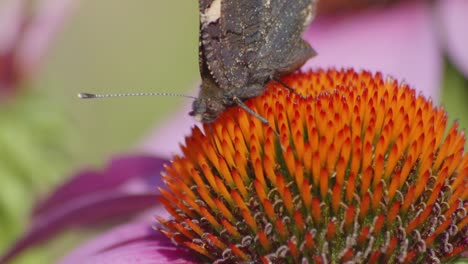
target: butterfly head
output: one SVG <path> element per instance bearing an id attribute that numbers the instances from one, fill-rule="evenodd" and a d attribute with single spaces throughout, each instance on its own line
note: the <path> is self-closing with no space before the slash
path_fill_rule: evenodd
<path id="1" fill-rule="evenodd" d="M 195 99 L 192 106 L 192 111 L 188 114 L 192 116 L 198 121 L 205 123 L 210 123 L 216 120 L 221 113 L 225 110 L 225 106 L 221 100 L 216 100 L 212 98 L 202 98 Z"/>

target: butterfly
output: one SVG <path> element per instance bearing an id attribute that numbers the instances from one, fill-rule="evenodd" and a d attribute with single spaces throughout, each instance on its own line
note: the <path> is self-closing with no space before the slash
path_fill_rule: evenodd
<path id="1" fill-rule="evenodd" d="M 198 98 L 194 100 L 190 114 L 203 123 L 214 122 L 227 107 L 238 105 L 266 122 L 264 118 L 257 115 L 242 102 L 248 99 L 255 97 L 263 93 L 267 82 L 271 80 L 278 80 L 281 76 L 294 71 L 301 67 L 309 59 L 317 54 L 308 43 L 301 38 L 302 33 L 314 17 L 316 0 L 199 0 L 200 22 L 199 47 L 199 67 L 202 81 Z"/>

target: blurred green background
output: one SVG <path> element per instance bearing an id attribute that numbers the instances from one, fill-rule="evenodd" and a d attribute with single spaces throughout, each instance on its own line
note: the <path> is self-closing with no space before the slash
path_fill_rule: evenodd
<path id="1" fill-rule="evenodd" d="M 76 10 L 51 46 L 44 66 L 33 83 L 36 88 L 45 90 L 64 104 L 80 137 L 80 143 L 73 159 L 73 168 L 86 164 L 101 164 L 113 154 L 124 152 L 138 142 L 145 135 L 163 118 L 186 102 L 184 98 L 165 97 L 121 98 L 106 100 L 81 100 L 76 97 L 78 92 L 107 93 L 132 92 L 166 92 L 191 93 L 198 79 L 198 1 L 165 1 L 143 0 L 137 1 L 115 0 L 103 0 L 99 1 L 81 1 Z"/>
<path id="2" fill-rule="evenodd" d="M 129 152 L 162 120 L 185 104 L 187 99 L 172 97 L 156 97 L 120 98 L 108 100 L 81 100 L 76 96 L 80 92 L 104 93 L 139 92 L 163 92 L 192 93 L 199 78 L 198 67 L 198 1 L 109 0 L 93 1 L 77 0 L 77 7 L 64 22 L 59 32 L 53 39 L 43 62 L 31 80 L 25 84 L 25 90 L 10 105 L 3 104 L 0 114 L 0 164 L 0 253 L 23 232 L 30 220 L 30 210 L 34 203 L 43 198 L 59 184 L 85 167 L 101 167 L 116 154 Z M 46 263 L 67 251 L 63 248 L 68 248 L 85 235 L 83 231 L 79 235 L 63 236 L 47 250 L 35 249 L 32 253 L 21 256 L 16 263 Z M 0 11 L 9 1 L 0 0 Z M 45 254 L 34 254 L 38 251 Z"/>

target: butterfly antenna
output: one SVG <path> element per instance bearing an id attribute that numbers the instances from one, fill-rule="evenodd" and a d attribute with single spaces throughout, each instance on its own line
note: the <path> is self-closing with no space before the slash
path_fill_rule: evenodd
<path id="1" fill-rule="evenodd" d="M 183 97 L 192 99 L 196 99 L 196 97 L 191 96 L 187 95 L 172 93 L 158 93 L 148 92 L 144 92 L 142 93 L 126 93 L 106 94 L 102 94 L 84 93 L 80 93 L 79 92 L 78 97 L 82 99 L 97 99 L 117 97 L 126 97 L 145 96 L 164 96 L 179 97 Z"/>

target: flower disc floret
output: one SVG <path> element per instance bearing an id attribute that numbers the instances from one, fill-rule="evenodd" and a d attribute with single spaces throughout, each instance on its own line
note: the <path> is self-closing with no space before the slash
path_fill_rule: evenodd
<path id="1" fill-rule="evenodd" d="M 251 109 L 269 120 L 268 126 L 238 107 L 228 109 L 216 122 L 195 128 L 182 147 L 183 156 L 175 156 L 163 175 L 167 188 L 161 190 L 163 197 L 161 201 L 174 219 L 160 219 L 160 230 L 175 242 L 191 248 L 207 260 L 222 263 L 249 261 L 268 263 L 339 263 L 350 261 L 369 263 L 422 263 L 439 260 L 451 260 L 467 250 L 468 158 L 464 151 L 465 137 L 455 124 L 448 129 L 446 112 L 405 84 L 378 74 L 348 70 L 320 70 L 290 75 L 282 80 L 295 90 L 295 93 L 272 81 L 263 95 L 245 102 Z"/>

